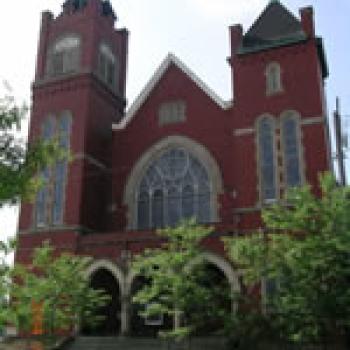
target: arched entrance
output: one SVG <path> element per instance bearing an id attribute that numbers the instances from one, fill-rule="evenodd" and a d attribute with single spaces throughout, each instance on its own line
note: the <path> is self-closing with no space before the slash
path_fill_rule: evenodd
<path id="1" fill-rule="evenodd" d="M 197 300 L 194 299 L 190 309 L 187 312 L 184 319 L 185 323 L 191 324 L 196 326 L 195 334 L 200 336 L 209 335 L 221 335 L 223 332 L 225 324 L 225 319 L 232 313 L 232 288 L 224 272 L 214 264 L 210 262 L 206 262 L 198 266 L 193 266 L 198 285 L 201 291 L 200 294 L 201 298 Z"/>
<path id="2" fill-rule="evenodd" d="M 111 272 L 105 268 L 101 268 L 92 273 L 90 280 L 90 286 L 95 289 L 104 291 L 110 298 L 106 305 L 97 310 L 97 315 L 103 319 L 95 325 L 89 325 L 86 321 L 82 320 L 82 332 L 84 335 L 95 336 L 115 336 L 120 333 L 121 323 L 121 294 L 118 282 Z"/>

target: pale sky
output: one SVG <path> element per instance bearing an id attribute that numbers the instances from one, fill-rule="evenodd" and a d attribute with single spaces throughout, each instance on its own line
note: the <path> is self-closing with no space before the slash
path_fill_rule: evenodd
<path id="1" fill-rule="evenodd" d="M 242 23 L 246 31 L 267 4 L 267 0 L 111 0 L 119 19 L 117 26 L 129 28 L 130 33 L 129 64 L 127 94 L 130 103 L 137 95 L 168 52 L 173 52 L 214 90 L 225 99 L 230 98 L 230 72 L 226 59 L 229 53 L 228 25 Z M 0 3 L 0 42 L 2 46 L 0 58 L 0 81 L 5 79 L 10 83 L 19 102 L 25 101 L 30 105 L 30 85 L 33 80 L 41 11 L 48 9 L 57 15 L 64 0 L 2 1 Z M 330 70 L 330 76 L 327 81 L 327 93 L 329 112 L 333 110 L 336 96 L 340 96 L 344 114 L 350 115 L 350 69 L 349 24 L 350 0 L 284 0 L 283 3 L 298 16 L 298 8 L 309 5 L 314 6 L 317 34 L 323 36 Z M 0 239 L 15 233 L 17 221 L 17 208 L 0 209 Z"/>

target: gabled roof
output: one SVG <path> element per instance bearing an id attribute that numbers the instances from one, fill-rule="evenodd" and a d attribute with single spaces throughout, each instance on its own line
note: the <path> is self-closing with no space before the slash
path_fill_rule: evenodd
<path id="1" fill-rule="evenodd" d="M 264 49 L 291 43 L 307 39 L 302 27 L 301 22 L 283 5 L 278 0 L 270 1 L 270 2 L 259 17 L 244 36 L 242 46 L 239 53 L 244 53 L 258 51 Z"/>
<path id="2" fill-rule="evenodd" d="M 231 103 L 223 100 L 211 89 L 192 71 L 178 58 L 173 54 L 169 53 L 144 88 L 139 95 L 132 104 L 128 110 L 124 118 L 118 123 L 112 126 L 113 130 L 117 130 L 124 129 L 133 118 L 141 107 L 146 101 L 153 90 L 172 64 L 178 68 L 192 80 L 200 89 L 218 105 L 222 108 L 226 109 L 230 107 Z"/>

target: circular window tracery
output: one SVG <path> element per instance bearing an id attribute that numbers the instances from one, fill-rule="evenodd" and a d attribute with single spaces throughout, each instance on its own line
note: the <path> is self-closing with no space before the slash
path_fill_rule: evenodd
<path id="1" fill-rule="evenodd" d="M 211 200 L 211 185 L 207 171 L 201 163 L 186 150 L 181 148 L 172 148 L 164 153 L 149 166 L 138 186 L 137 197 L 137 227 L 140 229 L 159 228 L 167 226 L 174 226 L 179 223 L 182 219 L 191 218 L 195 218 L 198 222 L 202 223 L 211 221 L 211 210 L 210 206 Z"/>

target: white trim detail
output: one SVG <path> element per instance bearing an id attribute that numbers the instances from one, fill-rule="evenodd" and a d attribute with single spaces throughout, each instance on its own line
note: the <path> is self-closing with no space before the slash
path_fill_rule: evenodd
<path id="1" fill-rule="evenodd" d="M 241 129 L 236 129 L 233 131 L 233 135 L 236 136 L 243 136 L 253 134 L 255 133 L 255 128 L 243 128 Z"/>
<path id="2" fill-rule="evenodd" d="M 230 263 L 226 260 L 220 256 L 217 255 L 211 252 L 205 251 L 207 252 L 202 253 L 201 257 L 206 261 L 210 263 L 211 263 L 217 267 L 223 272 L 227 279 L 230 285 L 233 292 L 240 292 L 239 274 L 235 271 Z"/>
<path id="3" fill-rule="evenodd" d="M 301 125 L 306 125 L 321 124 L 326 122 L 328 120 L 324 117 L 311 117 L 309 118 L 301 118 L 300 121 Z"/>
<path id="4" fill-rule="evenodd" d="M 83 153 L 78 153 L 74 154 L 74 160 L 86 160 L 90 163 L 94 165 L 99 168 L 103 169 L 103 170 L 107 171 L 108 169 L 105 165 L 97 160 L 91 156 L 87 154 Z"/>
<path id="5" fill-rule="evenodd" d="M 112 130 L 120 130 L 125 128 L 130 122 L 145 102 L 153 90 L 171 65 L 173 64 L 189 77 L 201 90 L 205 93 L 218 105 L 223 109 L 229 109 L 232 105 L 232 101 L 227 102 L 222 99 L 205 83 L 191 70 L 178 58 L 173 54 L 169 53 L 155 72 L 149 81 L 139 95 L 135 100 L 128 110 L 125 116 L 120 123 L 114 124 L 112 126 Z"/>
<path id="6" fill-rule="evenodd" d="M 125 279 L 124 274 L 121 268 L 107 259 L 102 259 L 100 260 L 96 260 L 92 262 L 92 263 L 88 268 L 86 272 L 86 277 L 91 278 L 95 272 L 96 273 L 99 270 L 104 269 L 111 273 L 118 283 L 120 291 L 121 296 L 125 296 Z"/>

